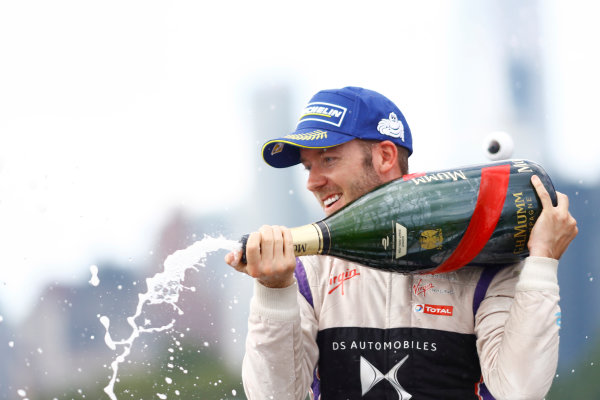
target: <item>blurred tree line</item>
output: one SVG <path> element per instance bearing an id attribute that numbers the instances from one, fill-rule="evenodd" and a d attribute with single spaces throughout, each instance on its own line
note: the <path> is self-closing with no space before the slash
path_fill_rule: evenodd
<path id="1" fill-rule="evenodd" d="M 576 400 L 583 399 L 600 399 L 600 365 L 598 365 L 600 358 L 600 341 L 596 340 L 595 344 L 580 363 L 574 368 L 566 373 L 559 374 L 554 380 L 552 387 L 546 398 L 548 400 L 557 400 L 572 399 Z"/>
<path id="2" fill-rule="evenodd" d="M 159 356 L 147 361 L 129 363 L 125 362 L 119 366 L 119 373 L 113 391 L 119 400 L 128 399 L 177 399 L 242 400 L 246 399 L 241 381 L 241 373 L 227 368 L 225 362 L 214 352 L 203 349 L 199 351 L 197 343 L 181 344 L 179 351 L 172 351 L 172 346 L 165 346 L 163 350 L 158 352 Z M 110 399 L 104 390 L 110 379 L 111 369 L 107 367 L 107 374 L 104 380 L 99 379 L 80 388 L 66 387 L 61 392 L 40 394 L 39 398 L 76 399 Z M 38 398 L 37 394 L 31 393 L 31 398 Z"/>

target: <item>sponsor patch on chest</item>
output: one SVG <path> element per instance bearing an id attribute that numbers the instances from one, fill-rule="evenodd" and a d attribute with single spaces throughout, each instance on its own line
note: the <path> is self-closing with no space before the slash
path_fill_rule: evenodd
<path id="1" fill-rule="evenodd" d="M 328 289 L 328 293 L 326 294 L 331 294 L 338 289 L 340 289 L 342 295 L 344 295 L 344 282 L 356 277 L 360 276 L 360 272 L 355 268 L 353 269 L 347 269 L 343 272 L 336 274 L 330 275 Z"/>
<path id="2" fill-rule="evenodd" d="M 426 304 L 418 303 L 420 304 L 415 304 L 414 308 L 414 312 L 434 315 L 445 316 L 453 316 L 453 306 L 447 305 L 436 305 Z"/>

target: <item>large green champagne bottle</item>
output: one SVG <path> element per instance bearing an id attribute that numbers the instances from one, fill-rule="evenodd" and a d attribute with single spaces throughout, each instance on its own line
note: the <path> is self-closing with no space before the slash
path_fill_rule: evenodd
<path id="1" fill-rule="evenodd" d="M 500 162 L 425 173 L 411 174 L 383 185 L 357 199 L 323 220 L 315 223 L 291 229 L 296 255 L 329 255 L 360 263 L 375 268 L 398 272 L 426 272 L 439 273 L 452 271 L 469 264 L 484 266 L 515 263 L 529 254 L 527 244 L 531 230 L 543 207 L 529 179 L 535 174 L 541 179 L 556 206 L 556 193 L 549 177 L 538 164 L 525 160 L 510 160 Z"/>

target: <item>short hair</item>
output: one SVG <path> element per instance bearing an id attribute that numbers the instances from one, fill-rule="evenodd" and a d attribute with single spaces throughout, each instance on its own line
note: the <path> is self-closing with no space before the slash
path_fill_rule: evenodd
<path id="1" fill-rule="evenodd" d="M 400 171 L 402 175 L 408 175 L 409 171 L 408 161 L 409 153 L 408 149 L 398 145 L 396 145 L 398 155 L 397 156 L 397 161 Z M 371 154 L 372 146 L 381 142 L 376 140 L 371 140 L 357 139 L 357 141 L 361 143 L 363 150 L 365 156 L 364 161 L 367 166 L 372 166 L 372 156 Z"/>

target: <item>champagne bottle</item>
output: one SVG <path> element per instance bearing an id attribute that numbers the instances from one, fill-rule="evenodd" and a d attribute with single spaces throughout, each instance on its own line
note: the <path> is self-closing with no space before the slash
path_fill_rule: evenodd
<path id="1" fill-rule="evenodd" d="M 553 204 L 558 203 L 552 182 L 540 165 L 527 160 L 507 160 L 499 162 L 425 173 L 411 174 L 383 185 L 355 200 L 321 221 L 291 229 L 296 255 L 330 255 L 379 269 L 404 273 L 417 272 L 439 273 L 452 271 L 467 265 L 491 266 L 515 263 L 529 254 L 527 244 L 531 230 L 543 208 L 530 179 L 534 174 L 539 177 L 550 194 Z M 246 235 L 242 240 L 244 262 Z"/>

